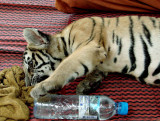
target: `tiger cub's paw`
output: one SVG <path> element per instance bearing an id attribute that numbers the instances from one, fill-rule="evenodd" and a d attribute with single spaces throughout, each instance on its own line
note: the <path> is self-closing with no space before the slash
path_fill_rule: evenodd
<path id="1" fill-rule="evenodd" d="M 57 86 L 59 85 L 55 86 L 56 85 L 51 82 L 49 81 L 43 81 L 35 85 L 35 87 L 31 90 L 30 95 L 35 99 L 41 98 L 40 97 L 45 95 L 51 91 L 56 91 L 62 88 L 60 87 L 62 86 Z"/>
<path id="2" fill-rule="evenodd" d="M 82 95 L 87 94 L 91 92 L 95 91 L 95 89 L 97 89 L 101 83 L 101 82 L 103 78 L 102 72 L 101 74 L 100 72 L 96 70 L 97 71 L 95 71 L 87 76 L 84 80 L 79 83 L 76 89 L 76 94 L 78 95 Z"/>
<path id="3" fill-rule="evenodd" d="M 30 93 L 31 97 L 35 98 L 33 99 L 38 99 L 38 98 L 47 94 L 47 91 L 45 86 L 45 82 L 41 82 L 41 83 L 36 84 L 34 88 L 32 89 Z"/>

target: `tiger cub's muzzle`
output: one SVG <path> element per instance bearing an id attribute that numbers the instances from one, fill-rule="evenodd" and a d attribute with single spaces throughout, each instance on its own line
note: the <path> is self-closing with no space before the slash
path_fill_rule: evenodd
<path id="1" fill-rule="evenodd" d="M 34 85 L 42 81 L 43 81 L 49 77 L 48 75 L 42 75 L 44 76 L 38 75 L 32 77 L 31 85 Z"/>

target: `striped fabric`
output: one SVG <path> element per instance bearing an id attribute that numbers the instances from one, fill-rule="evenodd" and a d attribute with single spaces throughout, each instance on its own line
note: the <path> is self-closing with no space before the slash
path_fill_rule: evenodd
<path id="1" fill-rule="evenodd" d="M 55 0 L 1 0 L 0 3 L 4 5 L 8 4 L 11 5 L 22 5 L 22 6 L 26 5 L 37 6 L 41 6 L 54 7 L 55 3 Z"/>
<path id="2" fill-rule="evenodd" d="M 33 6 L 29 5 L 25 6 L 9 4 L 0 4 L 0 70 L 11 66 L 16 64 L 17 65 L 22 65 L 22 54 L 25 48 L 26 44 L 26 43 L 22 35 L 23 29 L 31 27 L 32 28 L 36 28 L 47 33 L 54 33 L 61 30 L 68 24 L 69 14 L 64 14 L 58 11 L 56 11 L 54 7 L 40 6 Z M 20 2 L 17 2 L 17 4 L 20 4 Z M 4 0 L 6 3 L 7 1 L 8 0 Z M 51 2 L 50 4 L 54 3 L 55 2 Z M 12 2 L 16 2 L 17 1 L 13 1 Z M 45 4 L 49 4 L 48 2 Z M 7 2 L 11 2 L 11 1 L 9 1 Z"/>
<path id="3" fill-rule="evenodd" d="M 54 8 L 55 0 L 35 0 L 37 1 L 29 0 L 0 0 L 0 70 L 10 67 L 13 65 L 17 65 L 22 66 L 22 54 L 25 49 L 26 43 L 22 35 L 23 29 L 29 27 L 36 28 L 44 32 L 53 34 L 61 30 L 69 23 L 80 18 L 91 16 L 107 16 L 112 17 L 124 15 L 129 15 L 125 13 L 100 13 L 78 14 L 65 14 L 58 11 Z M 147 85 L 142 85 L 132 77 L 120 74 L 115 73 L 113 74 L 109 74 L 102 83 L 99 89 L 90 94 L 99 95 L 106 95 L 108 96 L 117 102 L 121 101 L 125 101 L 129 103 L 129 111 L 128 115 L 124 116 L 120 116 L 116 115 L 109 120 L 116 121 L 156 121 L 160 120 L 160 89 L 157 87 L 151 87 Z M 73 82 L 68 86 L 64 87 L 58 94 L 74 95 L 76 86 L 83 78 L 80 78 Z M 43 121 L 45 120 L 36 119 L 33 115 L 33 107 L 29 107 L 30 109 L 30 121 Z M 148 14 L 152 16 L 160 17 L 160 15 L 156 14 Z M 142 15 L 148 15 L 146 14 L 139 14 Z M 45 121 L 51 121 L 50 119 Z"/>

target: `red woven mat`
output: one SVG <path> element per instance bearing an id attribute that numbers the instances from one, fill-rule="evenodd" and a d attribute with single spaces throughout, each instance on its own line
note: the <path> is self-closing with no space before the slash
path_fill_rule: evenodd
<path id="1" fill-rule="evenodd" d="M 132 77 L 128 76 L 126 76 L 119 74 L 115 73 L 113 74 L 109 74 L 107 78 L 105 78 L 105 79 L 100 86 L 101 87 L 94 92 L 89 95 L 104 95 L 108 96 L 117 102 L 124 101 L 128 102 L 129 106 L 129 110 L 128 115 L 124 116 L 117 115 L 113 116 L 110 120 L 115 121 L 157 121 L 160 116 L 160 96 L 159 92 L 160 90 L 159 88 L 151 87 L 147 85 L 143 85 L 141 84 Z M 58 93 L 60 94 L 73 95 L 77 94 L 75 93 L 75 89 L 77 85 L 83 78 L 79 79 L 78 79 L 74 82 L 70 83 L 70 85 L 65 87 Z M 33 112 L 31 112 L 31 121 L 40 121 L 37 119 L 38 120 L 36 120 L 33 115 Z M 46 120 L 47 121 L 54 121 L 52 120 Z M 45 121 L 43 120 L 39 120 L 41 121 Z M 33 109 L 31 108 L 30 108 L 31 110 Z"/>
<path id="2" fill-rule="evenodd" d="M 10 5 L 14 5 L 18 6 L 23 5 L 21 6 L 30 5 L 33 7 L 34 6 L 41 6 L 54 7 L 55 5 L 55 0 L 0 0 L 0 4 L 7 5 L 7 4 Z"/>
<path id="3" fill-rule="evenodd" d="M 0 4 L 0 70 L 9 67 L 13 65 L 22 65 L 22 55 L 25 49 L 26 43 L 23 37 L 22 33 L 24 28 L 36 28 L 44 32 L 48 33 L 52 33 L 52 34 L 62 30 L 68 23 L 68 21 L 70 14 L 64 14 L 58 11 L 51 7 L 37 6 L 29 6 L 31 5 L 26 6 L 16 5 L 12 5 Z"/>
<path id="4" fill-rule="evenodd" d="M 111 17 L 125 15 L 129 15 L 125 13 L 101 13 L 79 14 L 75 14 L 71 15 L 62 13 L 54 9 L 54 1 L 48 0 L 45 1 L 41 0 L 34 2 L 30 0 L 1 0 L 0 3 L 0 70 L 10 67 L 13 65 L 17 65 L 22 66 L 22 54 L 25 49 L 26 43 L 22 35 L 23 29 L 29 27 L 36 28 L 47 33 L 55 33 L 61 30 L 69 23 L 80 18 L 90 16 L 107 16 Z M 151 87 L 147 85 L 142 85 L 132 77 L 120 74 L 115 73 L 113 74 L 109 74 L 102 83 L 99 89 L 90 94 L 99 95 L 106 95 L 108 96 L 117 102 L 120 101 L 125 101 L 129 103 L 129 111 L 128 115 L 124 116 L 120 116 L 116 115 L 109 120 L 118 121 L 123 121 L 127 120 L 132 121 L 147 121 L 145 120 L 154 121 L 160 119 L 160 89 L 156 87 Z M 59 93 L 62 94 L 71 95 L 75 94 L 76 85 L 84 78 L 80 78 L 73 82 L 68 86 L 64 87 Z M 43 121 L 39 119 L 35 119 L 33 115 L 33 108 L 29 106 L 30 110 L 30 121 Z M 159 17 L 160 15 L 156 14 L 149 14 L 147 15 Z M 138 15 L 144 15 L 143 13 Z M 51 121 L 50 119 L 46 121 Z"/>

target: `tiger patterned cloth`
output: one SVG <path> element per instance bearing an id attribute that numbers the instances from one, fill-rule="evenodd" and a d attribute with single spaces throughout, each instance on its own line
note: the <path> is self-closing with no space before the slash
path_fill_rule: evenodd
<path id="1" fill-rule="evenodd" d="M 36 28 L 46 33 L 51 33 L 53 34 L 61 30 L 69 23 L 78 19 L 85 17 L 95 16 L 108 17 L 114 17 L 118 16 L 131 15 L 126 13 L 109 13 L 103 12 L 97 13 L 75 14 L 65 14 L 55 9 L 55 1 L 47 0 L 40 0 L 36 2 L 31 0 L 2 0 L 0 6 L 0 70 L 11 67 L 13 65 L 17 65 L 22 67 L 22 56 L 24 51 L 27 44 L 22 36 L 22 32 L 24 28 Z M 137 120 L 142 121 L 143 120 L 155 121 L 160 119 L 160 89 L 155 87 L 151 87 L 147 85 L 143 85 L 138 82 L 132 77 L 120 74 L 115 73 L 113 74 L 109 74 L 102 82 L 101 87 L 89 95 L 106 95 L 108 96 L 117 102 L 123 101 L 128 102 L 129 106 L 129 111 L 128 115 L 124 116 L 120 116 L 116 115 L 109 120 L 116 121 L 128 121 L 126 120 L 133 121 Z M 72 95 L 76 94 L 76 87 L 80 81 L 85 78 L 80 78 L 75 81 L 70 83 L 70 85 L 65 87 L 60 91 L 58 92 L 59 94 Z M 40 121 L 38 120 L 45 121 L 40 119 L 36 119 L 33 114 L 33 107 L 29 106 L 30 112 L 30 121 Z M 137 14 L 140 15 L 147 15 L 151 16 L 160 17 L 160 14 Z M 46 121 L 51 121 L 50 119 Z"/>

